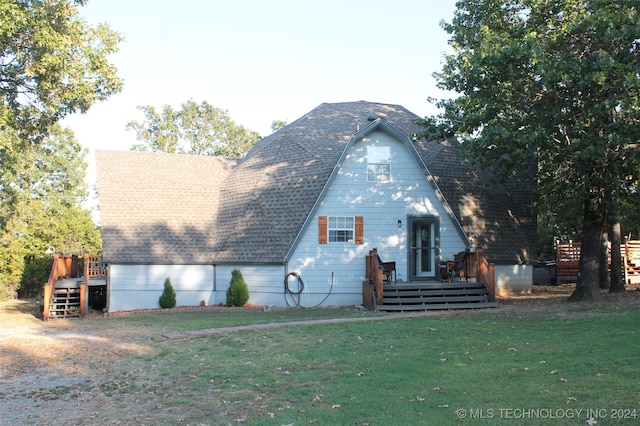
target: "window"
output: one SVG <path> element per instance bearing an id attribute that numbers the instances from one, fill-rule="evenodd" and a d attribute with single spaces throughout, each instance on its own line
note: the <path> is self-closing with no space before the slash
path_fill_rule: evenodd
<path id="1" fill-rule="evenodd" d="M 328 217 L 328 242 L 353 242 L 354 234 L 354 217 Z"/>
<path id="2" fill-rule="evenodd" d="M 328 242 L 337 243 L 342 242 L 347 243 L 364 244 L 364 219 L 362 216 L 348 217 L 335 217 L 319 216 L 318 221 L 318 240 L 319 244 L 327 244 Z"/>
<path id="3" fill-rule="evenodd" d="M 390 181 L 390 166 L 391 152 L 390 147 L 378 146 L 369 146 L 367 149 L 367 177 L 369 182 L 386 182 Z"/>

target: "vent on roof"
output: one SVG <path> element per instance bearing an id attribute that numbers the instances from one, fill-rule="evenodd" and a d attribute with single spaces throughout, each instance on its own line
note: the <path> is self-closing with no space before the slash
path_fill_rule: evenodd
<path id="1" fill-rule="evenodd" d="M 369 115 L 367 119 L 368 119 L 369 122 L 375 121 L 377 118 L 377 116 L 372 114 L 370 115 Z"/>

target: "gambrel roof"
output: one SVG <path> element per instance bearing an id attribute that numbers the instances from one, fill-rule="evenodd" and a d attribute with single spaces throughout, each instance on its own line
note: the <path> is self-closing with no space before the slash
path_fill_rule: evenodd
<path id="1" fill-rule="evenodd" d="M 518 200 L 527 199 L 531 192 L 520 187 L 508 189 L 500 184 L 488 189 L 484 184 L 486 178 L 480 173 L 468 173 L 460 159 L 456 144 L 427 142 L 417 137 L 423 129 L 414 123 L 418 117 L 401 106 L 360 101 L 343 103 L 325 103 L 273 134 L 264 138 L 240 161 L 212 157 L 136 152 L 97 151 L 98 181 L 105 262 L 115 263 L 145 262 L 154 263 L 283 263 L 351 139 L 375 120 L 384 120 L 412 141 L 415 151 L 431 174 L 454 215 L 474 244 L 484 249 L 491 262 L 512 264 L 529 261 L 530 246 L 535 240 L 535 218 Z"/>

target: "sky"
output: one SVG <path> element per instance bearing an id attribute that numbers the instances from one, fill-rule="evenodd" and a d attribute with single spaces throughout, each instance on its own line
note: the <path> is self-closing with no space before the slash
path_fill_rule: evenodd
<path id="1" fill-rule="evenodd" d="M 450 51 L 448 37 L 439 22 L 452 20 L 456 0 L 90 0 L 78 11 L 89 24 L 105 23 L 125 37 L 118 52 L 110 57 L 124 83 L 122 92 L 94 105 L 87 113 L 71 115 L 62 123 L 73 130 L 78 141 L 89 150 L 88 183 L 95 186 L 94 150 L 128 150 L 136 143 L 135 132 L 124 130 L 127 122 L 144 120 L 137 106 L 150 105 L 158 109 L 167 104 L 178 110 L 185 101 L 205 102 L 228 111 L 233 122 L 266 137 L 273 120 L 283 120 L 290 123 L 325 102 L 370 101 L 402 105 L 419 116 L 433 115 L 437 110 L 426 99 L 445 95 L 437 89 L 433 73 L 441 70 L 443 53 Z"/>

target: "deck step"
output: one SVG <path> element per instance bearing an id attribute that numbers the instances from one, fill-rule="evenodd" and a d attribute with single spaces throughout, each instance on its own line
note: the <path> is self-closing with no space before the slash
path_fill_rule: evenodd
<path id="1" fill-rule="evenodd" d="M 60 318 L 80 318 L 80 288 L 76 287 L 60 287 L 56 286 L 53 293 L 49 309 L 49 319 Z"/>
<path id="2" fill-rule="evenodd" d="M 489 293 L 483 283 L 475 282 L 419 282 L 415 283 L 405 283 L 384 286 L 383 297 L 383 303 L 376 306 L 379 311 L 405 311 L 430 310 L 470 309 L 493 308 L 497 306 L 495 302 L 489 302 Z"/>
<path id="3" fill-rule="evenodd" d="M 477 309 L 496 308 L 498 303 L 494 302 L 483 302 L 481 303 L 449 303 L 427 304 L 405 305 L 406 304 L 398 305 L 378 305 L 378 310 L 383 311 L 392 311 L 396 312 L 409 311 L 443 310 Z"/>
<path id="4" fill-rule="evenodd" d="M 488 302 L 488 298 L 487 295 L 474 295 L 452 296 L 442 296 L 430 297 L 427 295 L 419 297 L 398 297 L 396 298 L 384 296 L 383 299 L 383 304 L 396 304 L 401 302 L 401 304 L 421 304 L 454 303 L 467 303 Z"/>

